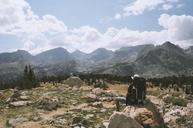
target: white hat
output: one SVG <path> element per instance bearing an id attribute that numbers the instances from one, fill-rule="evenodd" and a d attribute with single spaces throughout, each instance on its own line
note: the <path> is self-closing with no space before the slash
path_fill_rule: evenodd
<path id="1" fill-rule="evenodd" d="M 133 78 L 138 78 L 141 77 L 137 74 L 136 74 L 130 78 L 135 79 Z"/>

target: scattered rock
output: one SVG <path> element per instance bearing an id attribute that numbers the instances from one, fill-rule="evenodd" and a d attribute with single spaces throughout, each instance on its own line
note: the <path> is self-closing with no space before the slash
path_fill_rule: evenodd
<path id="1" fill-rule="evenodd" d="M 72 121 L 72 125 L 75 126 L 81 126 L 88 127 L 91 123 L 91 122 L 84 118 L 80 116 L 77 116 L 73 118 Z"/>
<path id="2" fill-rule="evenodd" d="M 94 113 L 96 112 L 97 108 L 89 106 L 89 107 L 82 108 L 83 113 L 84 112 L 91 113 L 91 112 Z"/>
<path id="3" fill-rule="evenodd" d="M 60 84 L 62 85 L 58 86 L 58 91 L 64 91 L 69 89 L 69 85 L 65 84 Z"/>
<path id="4" fill-rule="evenodd" d="M 93 107 L 102 108 L 103 106 L 102 102 L 94 102 L 92 105 Z"/>
<path id="5" fill-rule="evenodd" d="M 86 103 L 82 103 L 84 104 L 81 104 L 77 106 L 72 107 L 70 110 L 73 111 L 80 111 L 84 109 L 82 108 L 88 108 L 88 104 Z"/>
<path id="6" fill-rule="evenodd" d="M 103 102 L 103 107 L 107 109 L 111 109 L 116 107 L 115 104 L 114 104 L 107 102 Z"/>
<path id="7" fill-rule="evenodd" d="M 186 116 L 186 114 L 185 110 L 181 109 L 175 109 L 173 110 L 168 111 L 170 112 L 165 113 L 164 118 L 164 122 L 169 125 L 176 124 L 176 119 L 177 119 L 183 116 Z"/>
<path id="8" fill-rule="evenodd" d="M 78 91 L 80 89 L 78 87 L 74 87 L 73 86 L 72 91 Z"/>
<path id="9" fill-rule="evenodd" d="M 42 118 L 38 116 L 34 117 L 31 119 L 34 121 L 38 121 Z"/>
<path id="10" fill-rule="evenodd" d="M 98 99 L 96 95 L 91 93 L 90 93 L 85 96 L 81 98 L 88 100 L 86 101 L 88 102 L 96 102 Z"/>
<path id="11" fill-rule="evenodd" d="M 162 97 L 163 100 L 171 96 L 170 94 L 167 94 Z"/>
<path id="12" fill-rule="evenodd" d="M 10 126 L 14 127 L 24 122 L 27 122 L 28 120 L 28 119 L 23 117 L 19 117 L 17 118 L 8 120 L 7 124 Z"/>
<path id="13" fill-rule="evenodd" d="M 85 118 L 86 119 L 88 120 L 94 117 L 94 114 L 87 114 Z"/>
<path id="14" fill-rule="evenodd" d="M 8 103 L 11 102 L 18 101 L 20 96 L 21 96 L 21 95 L 17 89 L 13 89 L 13 94 L 8 98 L 6 102 Z"/>
<path id="15" fill-rule="evenodd" d="M 187 113 L 193 113 L 193 103 L 188 103 L 187 106 Z"/>
<path id="16" fill-rule="evenodd" d="M 51 98 L 51 99 L 48 97 L 42 97 L 44 98 L 40 98 L 36 104 L 38 107 L 38 108 L 43 109 L 50 111 L 55 110 L 60 106 L 60 102 L 58 98 L 54 97 L 56 98 Z"/>
<path id="17" fill-rule="evenodd" d="M 105 96 L 114 97 L 119 97 L 119 94 L 117 92 L 110 90 L 106 90 L 105 92 Z"/>
<path id="18" fill-rule="evenodd" d="M 66 119 L 60 118 L 55 118 L 57 119 L 53 119 L 47 122 L 47 124 L 48 124 L 52 126 L 59 128 L 70 128 L 67 126 L 67 122 Z"/>
<path id="19" fill-rule="evenodd" d="M 31 90 L 26 90 L 24 91 L 23 91 L 20 93 L 22 96 L 26 96 L 31 94 Z"/>
<path id="20" fill-rule="evenodd" d="M 29 100 L 31 98 L 28 96 L 20 96 L 19 99 L 22 100 Z"/>
<path id="21" fill-rule="evenodd" d="M 101 109 L 101 110 L 99 111 L 103 113 L 107 111 L 107 109 Z"/>
<path id="22" fill-rule="evenodd" d="M 79 89 L 79 90 L 84 91 L 91 91 L 93 88 L 90 86 L 81 86 Z"/>
<path id="23" fill-rule="evenodd" d="M 103 89 L 99 88 L 95 88 L 91 91 L 96 95 L 101 96 L 103 94 L 104 94 L 105 91 Z"/>
<path id="24" fill-rule="evenodd" d="M 112 97 L 99 97 L 100 102 L 101 101 L 105 101 L 110 102 L 114 100 L 114 98 Z"/>
<path id="25" fill-rule="evenodd" d="M 17 101 L 9 103 L 10 106 L 13 107 L 18 107 L 25 106 L 29 105 L 33 103 L 32 101 Z"/>

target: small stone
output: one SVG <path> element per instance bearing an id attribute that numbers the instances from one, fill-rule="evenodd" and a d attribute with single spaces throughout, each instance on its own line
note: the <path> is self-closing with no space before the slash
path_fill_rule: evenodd
<path id="1" fill-rule="evenodd" d="M 79 89 L 80 88 L 74 87 L 73 86 L 72 91 L 78 91 Z"/>
<path id="2" fill-rule="evenodd" d="M 29 100 L 29 96 L 20 96 L 19 99 L 22 100 Z"/>
<path id="3" fill-rule="evenodd" d="M 94 117 L 94 114 L 90 114 L 86 115 L 85 119 L 89 119 Z"/>
<path id="4" fill-rule="evenodd" d="M 71 108 L 70 110 L 76 111 L 80 111 L 84 109 L 84 108 L 88 108 L 88 104 L 86 103 L 82 103 L 84 104 L 81 104 L 77 106 Z"/>
<path id="5" fill-rule="evenodd" d="M 102 108 L 103 106 L 102 102 L 94 102 L 92 105 L 93 107 Z"/>
<path id="6" fill-rule="evenodd" d="M 29 105 L 33 103 L 32 101 L 17 101 L 9 103 L 10 106 L 14 107 L 18 107 L 25 106 Z"/>
<path id="7" fill-rule="evenodd" d="M 92 87 L 90 86 L 83 86 L 79 88 L 79 90 L 84 91 L 88 91 L 92 90 Z"/>
<path id="8" fill-rule="evenodd" d="M 99 111 L 103 113 L 106 112 L 108 111 L 105 109 L 102 109 Z"/>
<path id="9" fill-rule="evenodd" d="M 100 88 L 94 88 L 92 91 L 93 93 L 99 96 L 100 95 L 104 94 L 104 90 Z"/>
<path id="10" fill-rule="evenodd" d="M 87 96 L 82 97 L 82 98 L 87 100 L 87 102 L 94 102 L 98 100 L 97 96 L 94 94 L 90 93 L 90 94 L 85 95 Z"/>
<path id="11" fill-rule="evenodd" d="M 16 126 L 24 122 L 27 122 L 28 120 L 29 119 L 22 117 L 18 117 L 20 118 L 11 119 L 8 121 L 8 125 L 15 127 Z"/>

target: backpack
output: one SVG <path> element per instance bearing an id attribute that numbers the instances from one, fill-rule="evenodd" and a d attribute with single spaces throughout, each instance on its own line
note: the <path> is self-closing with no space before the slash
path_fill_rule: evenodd
<path id="1" fill-rule="evenodd" d="M 136 77 L 136 79 L 135 77 L 133 83 L 136 89 L 136 97 L 137 101 L 143 102 L 143 100 L 145 100 L 146 87 L 146 83 L 145 79 L 140 77 Z"/>

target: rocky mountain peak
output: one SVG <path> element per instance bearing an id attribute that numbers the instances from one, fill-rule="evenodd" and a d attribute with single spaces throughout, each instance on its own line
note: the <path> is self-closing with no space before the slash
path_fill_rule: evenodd
<path id="1" fill-rule="evenodd" d="M 163 48 L 167 50 L 173 50 L 179 52 L 183 52 L 183 49 L 179 47 L 179 46 L 172 43 L 168 41 L 167 41 L 161 45 L 161 48 Z"/>

